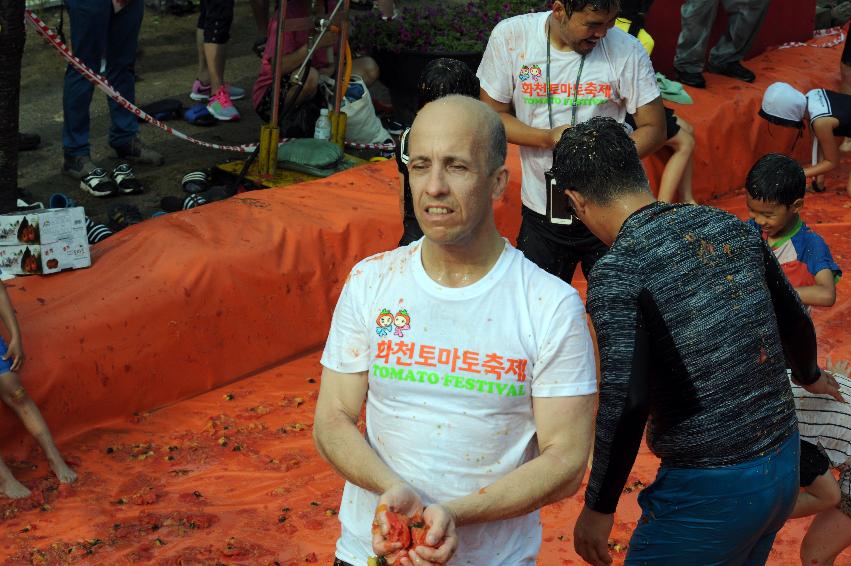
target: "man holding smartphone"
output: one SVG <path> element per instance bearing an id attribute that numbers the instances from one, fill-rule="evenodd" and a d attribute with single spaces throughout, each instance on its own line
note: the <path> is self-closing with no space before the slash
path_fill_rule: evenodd
<path id="1" fill-rule="evenodd" d="M 665 119 L 654 70 L 645 50 L 635 38 L 613 26 L 619 10 L 619 0 L 555 0 L 552 11 L 521 15 L 500 22 L 493 31 L 477 74 L 481 83 L 481 99 L 499 113 L 506 128 L 508 141 L 521 146 L 523 220 L 516 245 L 529 259 L 542 268 L 568 282 L 572 280 L 576 265 L 581 262 L 585 276 L 607 247 L 572 215 L 555 207 L 562 199 L 552 199 L 545 174 L 552 164 L 552 150 L 567 128 L 596 116 L 607 116 L 623 122 L 627 113 L 633 114 L 637 127 L 631 135 L 641 156 L 655 152 L 665 141 Z"/>

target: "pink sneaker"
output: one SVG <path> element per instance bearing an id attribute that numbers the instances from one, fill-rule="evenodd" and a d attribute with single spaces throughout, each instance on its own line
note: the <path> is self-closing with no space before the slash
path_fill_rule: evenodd
<path id="1" fill-rule="evenodd" d="M 211 88 L 209 84 L 204 84 L 196 78 L 189 96 L 192 100 L 201 101 L 208 101 L 211 95 Z M 239 100 L 245 97 L 245 93 L 244 89 L 232 85 L 228 85 L 228 94 L 231 100 Z"/>
<path id="2" fill-rule="evenodd" d="M 206 107 L 209 113 L 217 119 L 221 121 L 238 121 L 240 118 L 240 114 L 233 104 L 229 95 L 226 89 L 226 85 L 223 85 L 215 95 L 211 97 Z"/>

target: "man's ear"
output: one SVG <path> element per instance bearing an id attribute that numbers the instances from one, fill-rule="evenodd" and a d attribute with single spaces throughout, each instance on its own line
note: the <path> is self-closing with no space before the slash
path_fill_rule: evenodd
<path id="1" fill-rule="evenodd" d="M 494 174 L 494 183 L 491 196 L 492 200 L 497 200 L 501 198 L 506 190 L 510 175 L 508 168 L 502 165 Z"/>
<path id="2" fill-rule="evenodd" d="M 576 212 L 584 212 L 587 203 L 586 200 L 582 194 L 572 189 L 568 188 L 564 190 L 565 195 L 570 199 L 571 205 Z"/>
<path id="3" fill-rule="evenodd" d="M 565 20 L 570 18 L 572 14 L 569 9 L 562 0 L 555 0 L 552 7 L 552 11 L 556 18 L 560 23 L 564 23 Z M 564 14 L 561 16 L 559 15 Z"/>

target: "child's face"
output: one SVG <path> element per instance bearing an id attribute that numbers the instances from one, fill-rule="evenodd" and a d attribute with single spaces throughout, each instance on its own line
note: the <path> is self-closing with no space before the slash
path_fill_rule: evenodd
<path id="1" fill-rule="evenodd" d="M 798 199 L 789 206 L 775 202 L 771 202 L 753 198 L 750 194 L 746 194 L 747 204 L 750 217 L 757 223 L 768 238 L 779 238 L 789 232 L 795 225 L 798 219 L 798 215 L 803 205 L 803 199 Z"/>

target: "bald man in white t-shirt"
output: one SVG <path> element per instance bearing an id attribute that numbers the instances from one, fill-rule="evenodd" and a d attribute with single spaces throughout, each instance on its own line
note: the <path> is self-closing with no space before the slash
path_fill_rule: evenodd
<path id="1" fill-rule="evenodd" d="M 536 267 L 497 233 L 492 203 L 501 197 L 508 179 L 505 132 L 498 115 L 478 100 L 452 95 L 426 105 L 418 114 L 409 136 L 409 170 L 415 214 L 426 236 L 410 245 L 365 259 L 353 268 L 339 299 L 322 359 L 323 373 L 313 432 L 318 450 L 346 480 L 340 511 L 341 533 L 336 550 L 336 565 L 362 566 L 375 553 L 393 562 L 401 551 L 404 565 L 459 564 L 534 565 L 541 543 L 541 524 L 536 509 L 575 493 L 581 482 L 589 453 L 597 390 L 593 349 L 582 303 L 574 288 Z M 388 540 L 388 520 L 383 508 L 412 517 L 420 512 L 429 530 L 426 544 L 405 550 Z M 355 426 L 366 401 L 366 437 Z"/>
<path id="2" fill-rule="evenodd" d="M 586 277 L 596 261 L 607 249 L 574 215 L 567 219 L 551 218 L 549 192 L 545 182 L 545 172 L 552 166 L 552 151 L 564 131 L 572 125 L 599 116 L 611 117 L 623 123 L 627 114 L 631 114 L 637 124 L 632 136 L 641 158 L 660 149 L 666 140 L 665 116 L 653 68 L 647 53 L 636 38 L 613 26 L 618 14 L 618 0 L 554 0 L 552 11 L 520 15 L 502 21 L 493 30 L 477 74 L 481 84 L 481 99 L 499 113 L 506 128 L 508 141 L 520 145 L 522 172 L 522 223 L 517 243 L 526 258 L 569 283 L 579 262 Z"/>

